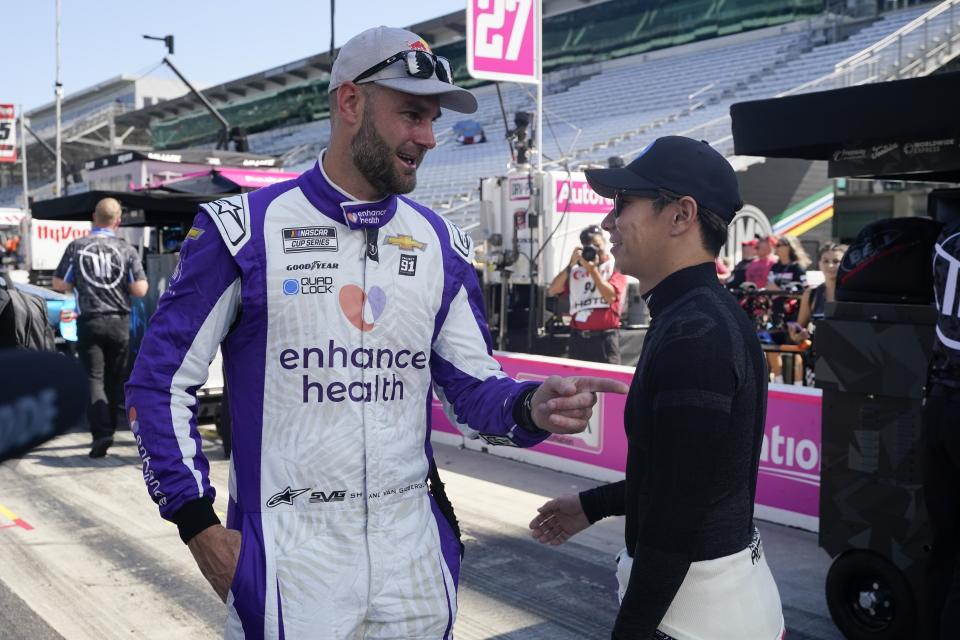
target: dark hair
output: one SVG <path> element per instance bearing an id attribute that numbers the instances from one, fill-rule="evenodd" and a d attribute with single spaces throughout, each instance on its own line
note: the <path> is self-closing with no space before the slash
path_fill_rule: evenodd
<path id="1" fill-rule="evenodd" d="M 848 250 L 848 245 L 836 243 L 828 242 L 821 246 L 818 252 L 818 260 L 823 258 L 826 253 L 833 252 L 838 252 L 843 254 Z"/>
<path id="2" fill-rule="evenodd" d="M 596 225 L 592 225 L 587 227 L 582 230 L 579 237 L 581 245 L 584 245 L 588 244 L 590 239 L 596 236 L 602 236 L 602 229 Z"/>
<path id="3" fill-rule="evenodd" d="M 698 206 L 697 216 L 699 221 L 699 227 L 702 246 L 714 256 L 718 256 L 728 237 L 727 222 L 718 215 L 701 206 L 697 202 Z M 653 202 L 654 212 L 659 213 L 670 203 L 679 200 L 682 196 L 661 190 L 659 195 Z"/>
<path id="4" fill-rule="evenodd" d="M 810 265 L 811 261 L 799 240 L 795 236 L 789 235 L 783 235 L 777 241 L 775 246 L 787 246 L 789 249 L 789 259 L 791 263 L 797 263 L 805 269 Z"/>

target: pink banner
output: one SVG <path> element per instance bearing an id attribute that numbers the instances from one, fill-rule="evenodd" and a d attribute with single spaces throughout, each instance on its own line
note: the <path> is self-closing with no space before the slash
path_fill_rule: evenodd
<path id="1" fill-rule="evenodd" d="M 614 206 L 613 200 L 602 197 L 594 191 L 585 180 L 558 180 L 556 184 L 555 207 L 557 214 L 570 213 L 592 213 L 607 214 Z"/>
<path id="2" fill-rule="evenodd" d="M 768 400 L 764 439 L 760 462 L 756 503 L 808 516 L 819 517 L 820 464 L 821 460 L 821 418 L 822 398 L 818 391 L 810 394 L 772 389 L 768 392 Z"/>
<path id="3" fill-rule="evenodd" d="M 537 29 L 535 7 L 535 0 L 467 0 L 467 47 L 468 69 L 472 76 L 483 79 L 537 83 L 536 57 L 536 35 Z"/>
<path id="4" fill-rule="evenodd" d="M 288 172 L 261 171 L 247 170 L 219 169 L 218 172 L 223 176 L 242 187 L 247 188 L 257 188 L 298 177 L 301 174 Z"/>
<path id="5" fill-rule="evenodd" d="M 821 449 L 821 396 L 819 391 L 805 388 L 794 390 L 778 385 L 768 391 L 768 403 L 756 498 L 757 504 L 816 519 L 819 513 L 819 496 Z M 564 460 L 579 462 L 618 472 L 625 472 L 627 441 L 623 425 L 625 396 L 601 394 L 598 408 L 586 433 L 573 436 L 553 436 L 531 450 Z M 551 375 L 569 376 L 596 375 L 613 378 L 631 384 L 633 369 L 524 355 L 497 353 L 496 357 L 506 373 L 520 380 L 542 380 Z M 461 434 L 447 419 L 439 402 L 434 399 L 432 415 L 433 430 Z"/>

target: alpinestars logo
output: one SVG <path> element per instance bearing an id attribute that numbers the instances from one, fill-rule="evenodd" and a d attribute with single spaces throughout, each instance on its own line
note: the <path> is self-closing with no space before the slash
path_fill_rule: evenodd
<path id="1" fill-rule="evenodd" d="M 247 213 L 244 207 L 242 198 L 237 202 L 226 199 L 211 202 L 202 206 L 215 216 L 215 219 L 231 244 L 236 247 L 247 237 Z"/>
<path id="2" fill-rule="evenodd" d="M 275 507 L 281 504 L 292 505 L 295 498 L 307 492 L 311 488 L 297 489 L 293 489 L 288 485 L 284 490 L 275 494 L 267 501 L 266 506 L 270 508 Z"/>

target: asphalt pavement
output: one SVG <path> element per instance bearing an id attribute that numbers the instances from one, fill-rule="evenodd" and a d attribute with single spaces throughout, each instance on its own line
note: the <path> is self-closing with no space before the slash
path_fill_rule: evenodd
<path id="1" fill-rule="evenodd" d="M 105 459 L 88 459 L 89 435 L 68 433 L 19 460 L 0 464 L 0 639 L 38 639 L 189 638 L 196 640 L 221 637 L 225 609 L 200 574 L 174 526 L 161 520 L 143 485 L 135 444 L 129 432 L 122 432 Z M 563 640 L 608 638 L 616 612 L 614 556 L 622 546 L 622 518 L 606 519 L 558 547 L 544 547 L 531 539 L 527 525 L 540 505 L 551 497 L 592 487 L 597 482 L 479 453 L 437 444 L 434 448 L 441 473 L 461 523 L 466 549 L 459 594 L 459 614 L 455 629 L 457 640 Z M 790 640 L 832 640 L 843 638 L 829 619 L 822 587 L 830 558 L 816 545 L 816 534 L 759 522 L 768 561 L 779 586 Z M 215 509 L 225 511 L 228 464 L 218 443 L 208 430 L 204 448 L 211 461 L 211 481 L 222 490 Z"/>

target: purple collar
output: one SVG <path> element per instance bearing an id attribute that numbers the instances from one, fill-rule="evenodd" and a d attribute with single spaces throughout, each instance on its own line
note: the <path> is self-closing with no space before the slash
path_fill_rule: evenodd
<path id="1" fill-rule="evenodd" d="M 319 161 L 310 169 L 297 178 L 298 184 L 310 203 L 323 215 L 352 229 L 358 229 L 366 227 L 381 227 L 387 224 L 396 213 L 397 203 L 397 195 L 391 195 L 377 202 L 360 201 L 355 199 L 332 182 L 323 171 L 322 163 L 323 153 Z"/>

